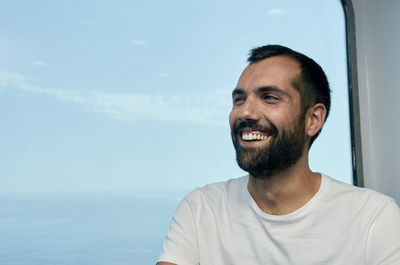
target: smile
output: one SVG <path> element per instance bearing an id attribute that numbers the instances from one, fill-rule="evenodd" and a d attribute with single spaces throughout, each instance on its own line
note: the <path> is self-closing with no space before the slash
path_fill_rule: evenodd
<path id="1" fill-rule="evenodd" d="M 266 139 L 270 136 L 267 133 L 259 131 L 255 131 L 249 132 L 243 131 L 241 134 L 241 136 L 242 140 L 247 141 L 261 141 Z"/>

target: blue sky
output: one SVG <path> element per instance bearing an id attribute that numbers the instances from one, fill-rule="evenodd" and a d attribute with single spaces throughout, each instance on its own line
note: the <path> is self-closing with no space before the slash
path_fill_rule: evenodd
<path id="1" fill-rule="evenodd" d="M 313 169 L 350 182 L 351 176 L 345 47 L 344 19 L 340 1 L 229 1 L 47 1 L 3 1 L 0 5 L 0 162 L 1 194 L 37 194 L 83 192 L 150 192 L 186 190 L 212 182 L 240 176 L 244 174 L 237 166 L 229 132 L 228 117 L 231 106 L 231 91 L 244 67 L 249 49 L 269 43 L 283 44 L 305 53 L 320 63 L 327 73 L 333 92 L 332 113 L 321 135 L 312 148 L 311 163 Z"/>

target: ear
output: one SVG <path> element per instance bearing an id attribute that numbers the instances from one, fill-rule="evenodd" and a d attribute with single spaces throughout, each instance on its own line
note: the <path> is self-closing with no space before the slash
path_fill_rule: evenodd
<path id="1" fill-rule="evenodd" d="M 325 122 L 326 112 L 326 108 L 322 103 L 318 103 L 308 109 L 306 115 L 306 134 L 310 137 L 311 137 L 317 134 L 322 128 Z"/>

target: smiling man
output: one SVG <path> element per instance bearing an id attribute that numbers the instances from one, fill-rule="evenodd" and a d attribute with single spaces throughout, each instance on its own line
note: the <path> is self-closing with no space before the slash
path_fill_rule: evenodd
<path id="1" fill-rule="evenodd" d="M 158 264 L 201 265 L 234 264 L 243 265 L 264 264 L 400 264 L 400 209 L 391 198 L 373 191 L 341 183 L 323 174 L 311 171 L 308 161 L 309 149 L 322 128 L 330 110 L 330 91 L 327 79 L 321 67 L 309 57 L 279 45 L 270 45 L 252 49 L 249 59 L 249 64 L 244 70 L 232 95 L 233 105 L 230 117 L 231 134 L 239 166 L 250 174 L 246 176 L 221 183 L 211 184 L 195 190 L 184 199 L 178 208 L 171 223 Z"/>

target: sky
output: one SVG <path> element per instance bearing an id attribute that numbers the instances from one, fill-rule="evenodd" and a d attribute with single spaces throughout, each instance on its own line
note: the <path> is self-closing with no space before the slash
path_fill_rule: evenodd
<path id="1" fill-rule="evenodd" d="M 351 183 L 351 158 L 349 128 L 344 16 L 339 0 L 270 1 L 185 1 L 181 0 L 121 1 L 45 1 L 17 1 L 5 0 L 0 5 L 0 182 L 0 195 L 83 193 L 92 192 L 149 194 L 162 192 L 187 191 L 205 184 L 242 176 L 246 173 L 237 167 L 230 137 L 228 118 L 231 107 L 231 93 L 245 64 L 249 49 L 266 44 L 282 44 L 304 53 L 317 61 L 326 72 L 332 88 L 332 111 L 323 131 L 312 147 L 310 157 L 311 169 Z"/>

